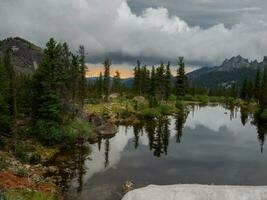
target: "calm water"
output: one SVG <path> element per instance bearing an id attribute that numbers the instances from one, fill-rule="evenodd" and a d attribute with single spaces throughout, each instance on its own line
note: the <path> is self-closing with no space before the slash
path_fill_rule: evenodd
<path id="1" fill-rule="evenodd" d="M 166 184 L 189 183 L 212 184 L 251 185 L 267 185 L 267 153 L 264 152 L 264 139 L 267 128 L 261 125 L 257 127 L 253 121 L 252 117 L 236 108 L 231 111 L 221 106 L 217 105 L 215 106 L 197 107 L 190 107 L 189 111 L 184 113 L 183 115 L 173 116 L 165 120 L 145 122 L 143 125 L 132 127 L 120 126 L 118 135 L 110 139 L 103 139 L 99 142 L 95 144 L 87 144 L 68 151 L 62 152 L 54 162 L 62 167 L 69 167 L 75 170 L 75 174 L 69 177 L 65 176 L 63 182 L 66 186 L 66 195 L 69 199 L 90 200 L 112 200 L 121 199 L 122 193 L 122 184 L 127 180 L 133 181 L 136 187 L 141 187 L 150 184 Z"/>

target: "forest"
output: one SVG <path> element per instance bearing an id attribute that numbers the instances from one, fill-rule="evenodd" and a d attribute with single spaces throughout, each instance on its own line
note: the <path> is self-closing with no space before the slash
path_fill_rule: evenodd
<path id="1" fill-rule="evenodd" d="M 115 77 L 111 77 L 112 59 L 106 59 L 103 63 L 103 71 L 93 80 L 86 77 L 87 66 L 86 61 L 86 51 L 84 47 L 80 46 L 77 53 L 72 53 L 67 43 L 60 43 L 51 38 L 47 43 L 43 53 L 42 61 L 36 70 L 32 75 L 17 74 L 12 63 L 13 49 L 6 50 L 0 60 L 0 130 L 1 146 L 12 151 L 0 154 L 5 158 L 0 161 L 0 169 L 6 169 L 5 156 L 10 154 L 23 163 L 34 164 L 49 160 L 57 150 L 80 140 L 95 139 L 97 135 L 93 124 L 88 122 L 91 114 L 98 115 L 105 120 L 114 123 L 127 123 L 136 125 L 144 119 L 160 119 L 168 115 L 176 113 L 184 115 L 184 110 L 187 105 L 192 103 L 207 104 L 211 102 L 223 103 L 229 106 L 240 106 L 244 109 L 252 109 L 256 117 L 263 122 L 267 122 L 267 66 L 262 70 L 258 70 L 254 80 L 244 79 L 242 85 L 233 84 L 229 87 L 221 87 L 209 88 L 197 85 L 187 79 L 185 71 L 185 58 L 179 56 L 176 64 L 176 74 L 171 74 L 171 62 L 162 63 L 158 66 L 151 66 L 143 65 L 138 59 L 136 65 L 133 69 L 133 82 L 130 86 L 122 83 L 120 71 L 116 71 Z M 18 175 L 24 177 L 28 175 L 24 167 L 19 167 L 15 170 Z M 178 130 L 183 129 L 184 117 L 177 118 L 183 123 L 178 123 Z M 22 143 L 29 140 L 33 150 L 28 150 L 29 146 Z M 161 155 L 160 151 L 155 151 L 155 155 Z M 181 140 L 178 134 L 177 141 Z"/>

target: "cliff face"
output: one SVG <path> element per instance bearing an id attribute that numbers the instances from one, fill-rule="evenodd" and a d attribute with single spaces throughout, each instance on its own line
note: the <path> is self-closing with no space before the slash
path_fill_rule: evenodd
<path id="1" fill-rule="evenodd" d="M 12 49 L 12 52 L 11 61 L 17 74 L 32 74 L 36 68 L 37 68 L 41 61 L 42 57 L 42 49 L 39 47 L 23 39 L 17 37 L 15 38 L 8 38 L 1 41 L 0 42 L 0 55 L 3 55 L 6 50 L 8 49 Z"/>

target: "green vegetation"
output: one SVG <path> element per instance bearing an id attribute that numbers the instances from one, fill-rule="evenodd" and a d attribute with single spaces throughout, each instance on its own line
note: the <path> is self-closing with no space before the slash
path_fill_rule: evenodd
<path id="1" fill-rule="evenodd" d="M 14 191 L 10 191 L 5 194 L 4 193 L 3 200 L 58 200 L 58 198 L 53 196 L 47 195 L 36 191 L 20 190 L 16 190 Z M 0 198 L 1 200 L 1 195 Z"/>

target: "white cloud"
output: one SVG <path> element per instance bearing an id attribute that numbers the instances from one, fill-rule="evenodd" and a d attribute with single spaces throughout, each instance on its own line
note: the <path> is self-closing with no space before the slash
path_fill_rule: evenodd
<path id="1" fill-rule="evenodd" d="M 1 28 L 0 37 L 16 36 L 20 36 L 42 45 L 47 41 L 49 37 L 54 37 L 61 41 L 67 41 L 75 49 L 79 44 L 84 44 L 90 58 L 112 55 L 118 54 L 127 57 L 137 57 L 157 58 L 166 60 L 170 59 L 174 59 L 178 56 L 184 56 L 186 60 L 194 63 L 201 62 L 213 64 L 218 64 L 226 58 L 240 54 L 245 57 L 252 59 L 256 58 L 261 60 L 267 51 L 267 29 L 266 16 L 262 16 L 247 14 L 243 14 L 243 20 L 230 28 L 226 28 L 223 23 L 204 29 L 197 26 L 192 28 L 184 21 L 177 16 L 170 16 L 168 10 L 162 7 L 145 9 L 141 15 L 137 16 L 131 10 L 126 0 L 57 0 L 58 1 L 50 0 L 41 1 L 31 0 L 24 1 L 14 0 L 10 1 L 4 0 L 0 2 L 0 20 Z"/>

